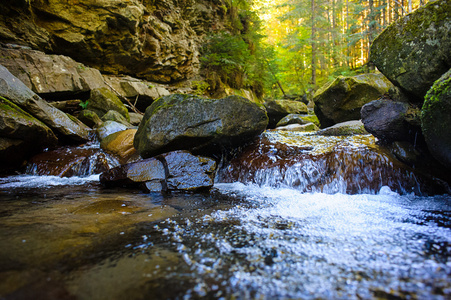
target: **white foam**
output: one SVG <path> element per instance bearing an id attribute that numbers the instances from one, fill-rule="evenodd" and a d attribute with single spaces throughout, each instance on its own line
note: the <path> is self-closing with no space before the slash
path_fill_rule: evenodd
<path id="1" fill-rule="evenodd" d="M 91 182 L 99 182 L 99 174 L 84 177 L 80 177 L 76 176 L 72 177 L 45 176 L 33 175 L 23 175 L 11 176 L 3 178 L 0 178 L 0 189 L 15 188 L 40 188 L 53 186 L 74 185 L 82 185 Z"/>

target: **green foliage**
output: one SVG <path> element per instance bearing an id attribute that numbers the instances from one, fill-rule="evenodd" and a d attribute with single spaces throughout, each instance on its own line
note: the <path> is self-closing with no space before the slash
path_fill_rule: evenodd
<path id="1" fill-rule="evenodd" d="M 79 105 L 82 109 L 86 109 L 89 103 L 89 101 L 83 101 L 85 102 L 81 101 L 79 104 Z"/>
<path id="2" fill-rule="evenodd" d="M 205 81 L 192 81 L 191 86 L 193 90 L 193 94 L 200 96 L 208 94 L 207 93 L 208 88 L 209 90 L 210 85 Z"/>

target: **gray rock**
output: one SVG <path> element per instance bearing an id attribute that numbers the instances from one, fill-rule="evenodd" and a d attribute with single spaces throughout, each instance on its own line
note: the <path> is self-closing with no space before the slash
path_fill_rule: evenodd
<path id="1" fill-rule="evenodd" d="M 195 156 L 185 151 L 176 151 L 174 152 L 166 153 L 154 158 L 151 158 L 113 168 L 101 174 L 100 179 L 101 183 L 108 186 L 122 186 L 141 187 L 148 191 L 187 191 L 208 190 L 214 185 L 214 175 L 216 167 L 215 161 L 209 158 L 199 156 Z"/>
<path id="2" fill-rule="evenodd" d="M 127 121 L 123 115 L 118 112 L 114 110 L 110 110 L 106 114 L 105 113 L 101 119 L 103 121 L 114 121 L 122 124 L 128 127 L 132 127 L 132 125 Z"/>
<path id="3" fill-rule="evenodd" d="M 422 103 L 425 94 L 436 80 L 450 68 L 451 64 L 451 18 L 451 1 L 447 0 L 430 1 L 429 3 L 395 22 L 385 29 L 373 42 L 370 51 L 370 59 L 384 75 L 396 85 L 415 95 L 418 103 Z"/>
<path id="4" fill-rule="evenodd" d="M 313 123 L 318 126 L 320 125 L 318 118 L 314 115 L 309 115 L 293 114 L 289 114 L 281 119 L 276 125 L 276 127 L 278 127 L 293 124 L 299 124 L 301 125 L 309 123 Z"/>
<path id="5" fill-rule="evenodd" d="M 107 121 L 102 123 L 96 130 L 99 140 L 101 141 L 109 135 L 110 135 L 116 132 L 122 131 L 127 129 L 127 126 L 124 125 L 120 123 L 113 121 Z"/>
<path id="6" fill-rule="evenodd" d="M 369 133 L 365 130 L 364 125 L 361 120 L 353 120 L 355 121 L 350 121 L 339 123 L 329 127 L 323 129 L 317 132 L 317 135 L 330 136 L 356 135 L 361 134 L 367 134 Z"/>
<path id="7" fill-rule="evenodd" d="M 302 124 L 298 124 L 294 123 L 296 124 L 291 124 L 283 126 L 277 127 L 276 126 L 276 130 L 287 131 L 307 132 L 317 131 L 320 129 L 313 123 Z"/>
<path id="8" fill-rule="evenodd" d="M 147 108 L 144 118 L 140 124 L 134 140 L 134 146 L 143 158 L 151 157 L 158 154 L 176 150 L 192 150 L 199 154 L 221 154 L 222 150 L 241 145 L 252 139 L 266 128 L 268 120 L 266 113 L 263 107 L 242 97 L 232 96 L 220 99 L 205 99 L 192 95 L 175 94 L 160 98 Z"/>
<path id="9" fill-rule="evenodd" d="M 451 69 L 437 80 L 428 92 L 425 98 L 425 101 L 421 110 L 421 128 L 427 144 L 428 148 L 433 156 L 441 163 L 451 169 L 451 83 Z"/>
<path id="10" fill-rule="evenodd" d="M 0 64 L 0 96 L 4 97 L 20 107 L 36 118 L 44 123 L 52 129 L 56 133 L 77 142 L 81 142 L 89 140 L 89 133 L 90 129 L 86 126 L 80 124 L 70 119 L 66 114 L 52 106 L 43 100 L 26 86 L 19 79 L 14 76 L 4 67 Z"/>
<path id="11" fill-rule="evenodd" d="M 315 113 L 319 120 L 322 127 L 329 127 L 335 124 L 347 121 L 356 120 L 360 120 L 360 111 L 363 105 L 377 99 L 381 96 L 389 91 L 393 86 L 382 74 L 364 74 L 350 77 L 339 76 L 332 82 L 321 87 L 314 95 L 315 109 Z"/>
<path id="12" fill-rule="evenodd" d="M 86 66 L 73 60 L 72 58 L 61 55 L 48 55 L 42 52 L 33 50 L 21 49 L 0 48 L 0 63 L 4 66 L 15 76 L 34 92 L 38 94 L 44 94 L 47 96 L 60 97 L 66 95 L 72 95 L 84 92 L 88 92 L 92 89 L 105 86 L 102 76 L 98 70 Z"/>
<path id="13" fill-rule="evenodd" d="M 361 110 L 361 116 L 366 130 L 383 142 L 402 141 L 414 141 L 421 132 L 419 125 L 419 110 L 407 103 L 380 99 L 371 102 L 363 106 Z"/>
<path id="14" fill-rule="evenodd" d="M 129 113 L 130 119 L 130 123 L 135 126 L 138 126 L 141 122 L 143 118 L 143 115 L 136 113 Z"/>

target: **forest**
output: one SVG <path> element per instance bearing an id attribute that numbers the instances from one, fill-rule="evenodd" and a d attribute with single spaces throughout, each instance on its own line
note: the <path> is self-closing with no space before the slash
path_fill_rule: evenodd
<path id="1" fill-rule="evenodd" d="M 209 86 L 212 90 L 218 89 L 221 82 L 235 88 L 249 87 L 259 96 L 275 98 L 285 96 L 311 94 L 322 85 L 340 75 L 353 75 L 376 71 L 369 59 L 369 49 L 374 38 L 390 24 L 405 15 L 426 4 L 428 0 L 251 0 L 226 0 L 223 7 L 229 17 L 229 22 L 226 29 L 210 35 L 204 48 L 201 61 Z"/>

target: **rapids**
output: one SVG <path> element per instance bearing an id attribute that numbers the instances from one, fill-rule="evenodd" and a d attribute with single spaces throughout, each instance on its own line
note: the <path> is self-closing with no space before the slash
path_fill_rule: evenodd
<path id="1" fill-rule="evenodd" d="M 218 172 L 216 183 L 211 193 L 185 194 L 181 193 L 165 194 L 102 187 L 98 182 L 98 175 L 63 177 L 44 175 L 19 175 L 0 178 L 0 299 L 330 299 L 450 299 L 451 292 L 451 196 L 447 194 L 428 196 L 428 192 L 442 187 L 445 183 L 401 165 L 378 147 L 370 136 L 337 137 L 321 137 L 273 131 L 265 133 L 259 141 L 245 149 Z"/>

